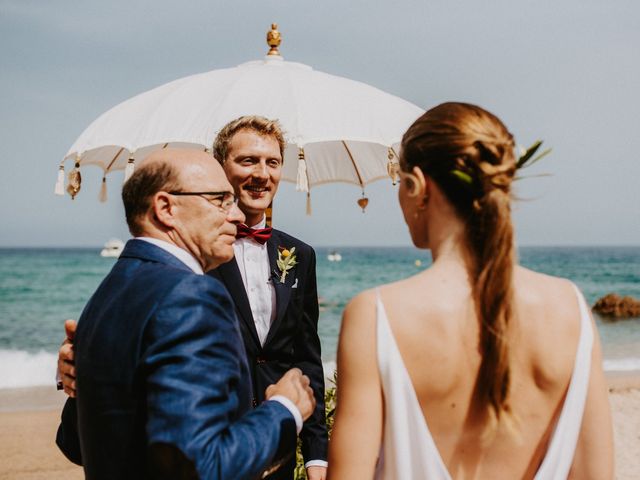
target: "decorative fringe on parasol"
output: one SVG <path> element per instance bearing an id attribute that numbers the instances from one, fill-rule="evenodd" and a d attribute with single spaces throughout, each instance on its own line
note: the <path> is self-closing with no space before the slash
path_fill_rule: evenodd
<path id="1" fill-rule="evenodd" d="M 124 181 L 125 182 L 133 175 L 135 168 L 135 161 L 133 157 L 133 153 L 132 153 L 128 160 L 125 170 Z"/>
<path id="2" fill-rule="evenodd" d="M 74 201 L 75 197 L 79 192 L 81 188 L 81 178 L 79 158 L 78 156 L 74 167 L 69 174 L 68 179 L 68 184 L 66 190 L 71 196 Z"/>
<path id="3" fill-rule="evenodd" d="M 307 191 L 306 210 L 306 214 L 310 216 L 312 214 L 311 203 L 310 193 L 311 192 Z"/>
<path id="4" fill-rule="evenodd" d="M 396 185 L 397 181 L 398 181 L 400 168 L 398 161 L 394 161 L 395 154 L 391 147 L 388 150 L 388 157 L 387 172 L 392 181 L 392 185 Z"/>
<path id="5" fill-rule="evenodd" d="M 63 196 L 64 194 L 64 176 L 65 172 L 64 169 L 64 165 L 60 165 L 58 172 L 57 179 L 54 190 L 54 194 L 59 196 Z"/>
<path id="6" fill-rule="evenodd" d="M 106 177 L 107 176 L 103 175 L 101 187 L 99 193 L 99 198 L 98 196 L 99 201 L 103 203 L 107 201 L 107 192 Z"/>
<path id="7" fill-rule="evenodd" d="M 298 164 L 296 184 L 296 191 L 302 191 L 309 192 L 309 187 L 307 169 L 304 150 L 301 146 L 299 149 L 298 160 L 299 158 Z"/>

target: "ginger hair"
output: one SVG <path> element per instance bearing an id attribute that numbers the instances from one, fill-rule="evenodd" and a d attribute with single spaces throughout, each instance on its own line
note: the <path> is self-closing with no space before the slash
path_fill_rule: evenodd
<path id="1" fill-rule="evenodd" d="M 471 258 L 467 263 L 472 283 L 473 298 L 480 327 L 479 347 L 482 357 L 474 393 L 479 403 L 495 421 L 512 418 L 509 397 L 511 381 L 509 342 L 509 332 L 513 322 L 513 274 L 515 259 L 514 235 L 511 219 L 511 183 L 516 170 L 513 137 L 497 117 L 476 105 L 449 102 L 442 104 L 426 112 L 410 127 L 403 137 L 401 163 L 403 170 L 408 171 L 417 166 L 438 185 L 464 222 L 466 246 Z"/>

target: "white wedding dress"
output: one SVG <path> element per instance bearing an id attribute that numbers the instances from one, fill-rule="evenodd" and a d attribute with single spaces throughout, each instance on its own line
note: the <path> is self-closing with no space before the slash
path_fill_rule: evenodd
<path id="1" fill-rule="evenodd" d="M 375 478 L 387 480 L 451 480 L 450 475 L 439 453 L 426 423 L 414 389 L 389 325 L 385 310 L 378 291 L 376 291 L 377 303 L 377 356 L 384 397 L 385 411 L 384 433 Z M 535 480 L 566 479 L 572 463 L 580 430 L 589 381 L 593 335 L 586 302 L 576 287 L 581 317 L 581 330 L 574 367 L 565 401 L 544 459 L 535 476 Z"/>

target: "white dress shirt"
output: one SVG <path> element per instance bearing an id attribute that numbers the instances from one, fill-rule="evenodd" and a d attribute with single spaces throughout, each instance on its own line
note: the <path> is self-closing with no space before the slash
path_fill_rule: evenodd
<path id="1" fill-rule="evenodd" d="M 269 331 L 276 315 L 276 297 L 275 288 L 271 280 L 270 265 L 266 243 L 262 245 L 251 238 L 247 237 L 235 241 L 233 245 L 236 260 L 248 298 L 258 337 L 263 347 Z M 267 218 L 263 218 L 261 222 L 250 228 L 265 228 Z"/>

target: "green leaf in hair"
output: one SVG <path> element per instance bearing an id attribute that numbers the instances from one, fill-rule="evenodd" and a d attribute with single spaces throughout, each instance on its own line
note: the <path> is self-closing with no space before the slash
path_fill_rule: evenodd
<path id="1" fill-rule="evenodd" d="M 462 171 L 457 169 L 452 169 L 450 173 L 464 183 L 468 185 L 473 185 L 473 178 L 468 174 Z"/>

